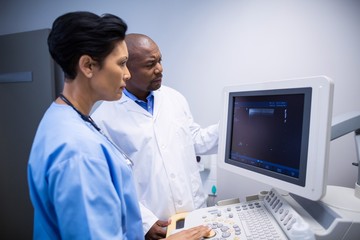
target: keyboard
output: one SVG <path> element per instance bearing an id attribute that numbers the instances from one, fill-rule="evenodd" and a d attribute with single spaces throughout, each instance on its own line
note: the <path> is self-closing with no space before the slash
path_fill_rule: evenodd
<path id="1" fill-rule="evenodd" d="M 213 240 L 259 240 L 264 239 L 268 240 L 299 239 L 315 239 L 314 236 L 305 220 L 297 213 L 275 189 L 271 189 L 265 197 L 261 200 L 250 201 L 222 206 L 217 206 L 200 209 L 190 212 L 183 216 L 185 229 L 200 225 L 207 225 L 212 228 L 212 234 L 207 238 Z"/>

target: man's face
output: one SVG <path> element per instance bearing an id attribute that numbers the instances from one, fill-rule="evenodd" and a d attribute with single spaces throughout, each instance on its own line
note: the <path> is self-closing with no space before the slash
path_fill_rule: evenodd
<path id="1" fill-rule="evenodd" d="M 161 63 L 162 57 L 160 51 L 158 47 L 155 43 L 149 41 L 147 44 L 143 44 L 139 47 L 134 52 L 129 59 L 128 63 L 128 67 L 131 74 L 131 79 L 127 83 L 126 89 L 139 98 L 144 100 L 148 95 L 150 91 L 158 90 L 161 86 L 162 80 L 162 73 L 163 69 Z"/>

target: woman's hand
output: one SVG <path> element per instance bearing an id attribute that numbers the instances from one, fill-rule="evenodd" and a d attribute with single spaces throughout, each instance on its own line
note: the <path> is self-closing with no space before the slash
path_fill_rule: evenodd
<path id="1" fill-rule="evenodd" d="M 212 229 L 207 226 L 198 226 L 185 230 L 181 231 L 170 236 L 165 239 L 168 240 L 185 240 L 183 239 L 190 240 L 198 240 L 203 238 L 204 237 L 211 237 L 213 232 Z"/>

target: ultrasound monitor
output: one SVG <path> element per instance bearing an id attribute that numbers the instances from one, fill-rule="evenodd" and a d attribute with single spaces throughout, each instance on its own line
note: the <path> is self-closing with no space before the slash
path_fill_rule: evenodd
<path id="1" fill-rule="evenodd" d="M 332 80 L 323 76 L 256 83 L 225 87 L 223 93 L 224 111 L 222 116 L 218 158 L 219 167 L 277 188 L 312 200 L 318 200 L 325 194 L 330 138 L 332 110 L 333 84 Z"/>

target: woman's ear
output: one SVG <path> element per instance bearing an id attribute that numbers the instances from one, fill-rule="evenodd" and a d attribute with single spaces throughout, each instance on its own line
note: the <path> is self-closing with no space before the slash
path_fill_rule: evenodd
<path id="1" fill-rule="evenodd" d="M 79 67 L 80 73 L 81 71 L 83 75 L 88 78 L 92 78 L 93 74 L 94 66 L 94 62 L 90 56 L 86 55 L 82 55 L 79 60 Z"/>

